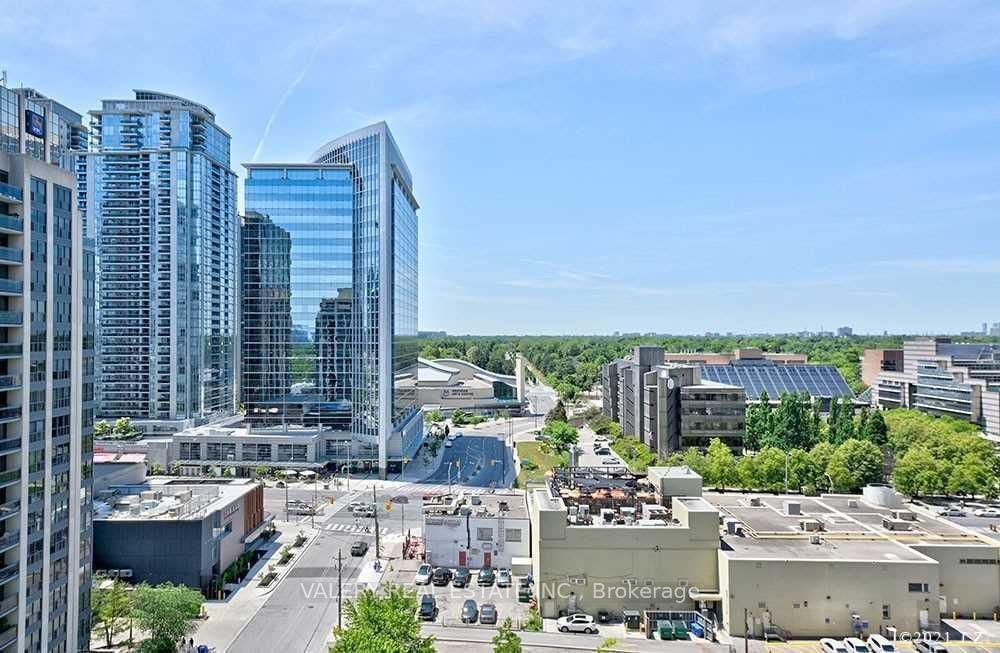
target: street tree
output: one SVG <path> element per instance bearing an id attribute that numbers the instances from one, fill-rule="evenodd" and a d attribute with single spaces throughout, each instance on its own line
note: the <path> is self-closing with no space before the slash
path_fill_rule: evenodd
<path id="1" fill-rule="evenodd" d="M 201 593 L 182 585 L 165 583 L 157 586 L 143 584 L 134 589 L 133 606 L 133 614 L 136 626 L 141 630 L 149 634 L 150 638 L 142 643 L 142 650 L 152 653 L 174 653 L 177 642 L 197 629 L 193 621 L 199 616 L 204 599 Z"/>
<path id="2" fill-rule="evenodd" d="M 577 429 L 564 421 L 554 421 L 546 424 L 541 432 L 548 437 L 548 442 L 552 449 L 559 452 L 564 452 L 577 443 L 579 438 Z"/>
<path id="3" fill-rule="evenodd" d="M 568 420 L 565 406 L 560 398 L 550 411 L 546 415 L 545 420 L 546 424 L 553 422 L 567 422 Z"/>
<path id="4" fill-rule="evenodd" d="M 708 446 L 704 463 L 706 484 L 714 486 L 724 490 L 728 487 L 734 487 L 738 482 L 737 462 L 730 448 L 718 438 L 713 438 Z"/>
<path id="5" fill-rule="evenodd" d="M 103 631 L 107 647 L 112 648 L 114 636 L 127 629 L 131 613 L 131 603 L 128 591 L 123 583 L 117 579 L 108 587 L 102 588 L 96 584 L 91 596 L 92 610 L 96 626 Z"/>
<path id="6" fill-rule="evenodd" d="M 501 625 L 497 633 L 492 640 L 494 653 L 522 653 L 522 642 L 520 637 L 514 632 L 512 622 L 510 618 L 506 618 Z"/>
<path id="7" fill-rule="evenodd" d="M 416 593 L 402 586 L 390 584 L 383 589 L 381 596 L 370 589 L 363 589 L 356 599 L 347 601 L 344 607 L 347 626 L 334 631 L 335 640 L 330 653 L 434 653 L 434 637 L 422 637 L 420 623 L 416 617 L 418 605 Z"/>
<path id="8" fill-rule="evenodd" d="M 836 491 L 854 491 L 869 483 L 879 482 L 883 480 L 883 456 L 881 450 L 871 442 L 851 438 L 839 445 L 831 458 L 827 468 L 828 473 Z"/>

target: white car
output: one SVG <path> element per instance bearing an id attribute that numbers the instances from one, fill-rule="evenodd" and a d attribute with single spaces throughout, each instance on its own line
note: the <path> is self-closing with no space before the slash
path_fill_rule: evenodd
<path id="1" fill-rule="evenodd" d="M 847 648 L 842 641 L 836 640 L 832 638 L 822 638 L 820 641 L 820 646 L 823 653 L 849 653 Z"/>
<path id="2" fill-rule="evenodd" d="M 847 647 L 849 653 L 870 653 L 868 647 L 862 639 L 854 637 L 848 637 L 843 640 L 843 644 Z"/>
<path id="3" fill-rule="evenodd" d="M 430 564 L 422 564 L 417 571 L 414 580 L 414 585 L 429 585 L 433 571 Z"/>
<path id="4" fill-rule="evenodd" d="M 598 628 L 595 623 L 593 617 L 589 615 L 578 613 L 557 619 L 557 627 L 559 631 L 564 633 L 571 632 L 580 632 L 588 634 L 594 634 L 598 633 Z"/>
<path id="5" fill-rule="evenodd" d="M 975 510 L 973 514 L 977 517 L 990 518 L 1000 518 L 1000 510 L 993 508 L 983 508 Z"/>
<path id="6" fill-rule="evenodd" d="M 966 517 L 966 511 L 956 506 L 952 506 L 939 511 L 939 516 L 948 517 Z"/>

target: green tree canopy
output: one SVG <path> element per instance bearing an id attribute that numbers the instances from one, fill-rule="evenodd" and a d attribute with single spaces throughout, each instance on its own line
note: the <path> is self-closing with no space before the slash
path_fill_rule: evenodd
<path id="1" fill-rule="evenodd" d="M 384 589 L 381 596 L 370 589 L 364 589 L 356 599 L 345 604 L 346 627 L 333 633 L 336 637 L 330 653 L 434 653 L 433 637 L 422 637 L 421 627 L 416 615 L 418 606 L 416 594 L 407 588 L 390 583 Z"/>
<path id="2" fill-rule="evenodd" d="M 826 470 L 832 481 L 834 490 L 842 492 L 856 491 L 868 483 L 882 482 L 883 478 L 883 456 L 881 451 L 874 443 L 851 438 L 839 445 L 830 460 Z"/>
<path id="3" fill-rule="evenodd" d="M 553 449 L 559 452 L 563 452 L 568 451 L 571 446 L 575 445 L 578 441 L 578 430 L 574 427 L 564 421 L 551 421 L 544 426 L 542 433 L 548 437 L 548 442 Z"/>
<path id="4" fill-rule="evenodd" d="M 708 446 L 704 462 L 704 484 L 724 489 L 735 486 L 739 480 L 736 460 L 730 448 L 718 438 L 713 438 Z"/>
<path id="5" fill-rule="evenodd" d="M 507 617 L 500 626 L 497 633 L 492 640 L 494 653 L 521 653 L 522 649 L 522 645 L 521 638 L 514 632 L 511 619 Z"/>
<path id="6" fill-rule="evenodd" d="M 181 585 L 166 583 L 155 586 L 144 584 L 138 586 L 134 591 L 133 614 L 136 625 L 149 634 L 150 639 L 142 643 L 143 650 L 158 653 L 173 653 L 177 642 L 195 630 L 194 620 L 199 616 L 204 598 L 200 592 Z"/>

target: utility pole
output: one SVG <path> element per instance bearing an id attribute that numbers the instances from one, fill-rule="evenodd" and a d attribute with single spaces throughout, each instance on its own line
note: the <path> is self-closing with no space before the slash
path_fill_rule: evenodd
<path id="1" fill-rule="evenodd" d="M 375 537 L 376 559 L 380 559 L 380 540 L 378 519 L 377 514 L 378 513 L 377 504 L 376 489 L 373 483 L 373 507 L 374 521 Z"/>
<path id="2" fill-rule="evenodd" d="M 338 604 L 338 630 L 342 628 L 342 618 L 341 620 L 342 609 L 342 550 L 338 548 L 338 592 L 337 596 Z"/>

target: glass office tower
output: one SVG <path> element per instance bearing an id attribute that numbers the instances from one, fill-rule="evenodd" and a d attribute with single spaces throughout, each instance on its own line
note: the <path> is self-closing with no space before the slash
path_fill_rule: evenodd
<path id="1" fill-rule="evenodd" d="M 89 649 L 92 524 L 92 439 L 94 408 L 94 244 L 86 239 L 76 196 L 76 156 L 85 139 L 80 115 L 30 89 L 9 89 L 0 85 L 0 651 L 72 651 Z"/>
<path id="2" fill-rule="evenodd" d="M 263 426 L 301 424 L 333 431 L 349 430 L 353 444 L 349 450 L 333 440 L 326 441 L 322 458 L 333 461 L 354 457 L 385 473 L 413 455 L 422 437 L 422 421 L 414 390 L 397 390 L 393 381 L 397 371 L 417 364 L 417 209 L 410 174 L 385 123 L 378 123 L 330 142 L 313 156 L 314 164 L 247 164 L 246 208 L 254 228 L 243 233 L 243 397 L 248 421 Z M 289 306 L 276 301 L 285 272 L 276 272 L 287 260 L 290 295 Z M 273 362 L 282 333 L 290 334 L 284 347 L 288 375 L 279 373 L 286 365 Z M 283 232 L 287 232 L 292 247 L 289 256 L 282 251 Z"/>
<path id="3" fill-rule="evenodd" d="M 149 91 L 136 91 L 134 100 L 104 100 L 101 110 L 92 111 L 92 138 L 85 171 L 86 216 L 88 229 L 94 229 L 98 246 L 99 414 L 108 419 L 129 416 L 148 433 L 168 433 L 236 412 L 236 319 L 238 222 L 236 212 L 236 176 L 230 168 L 230 136 L 215 123 L 215 115 L 203 105 L 178 97 Z"/>

